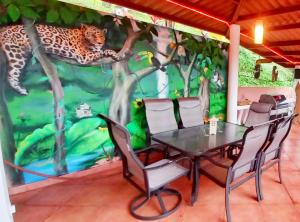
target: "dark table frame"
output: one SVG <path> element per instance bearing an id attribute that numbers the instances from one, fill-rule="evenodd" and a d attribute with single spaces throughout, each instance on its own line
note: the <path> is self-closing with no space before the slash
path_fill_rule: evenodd
<path id="1" fill-rule="evenodd" d="M 184 150 L 177 146 L 175 146 L 171 144 L 160 139 L 156 138 L 156 136 L 160 135 L 165 133 L 161 133 L 153 135 L 152 134 L 152 139 L 155 141 L 165 145 L 170 148 L 174 149 L 191 158 L 193 163 L 193 180 L 191 198 L 191 205 L 192 205 L 196 202 L 198 198 L 199 186 L 199 175 L 200 177 L 199 170 L 199 162 L 202 156 L 208 153 L 213 151 L 220 150 L 228 146 L 241 142 L 243 138 L 243 136 L 239 139 L 231 142 L 220 145 L 208 150 L 205 152 L 198 154 L 191 153 Z M 173 130 L 172 132 L 184 130 L 184 129 Z M 195 127 L 190 127 L 193 128 L 198 128 L 199 126 Z M 241 126 L 240 127 L 245 127 L 245 132 L 247 127 Z M 231 124 L 233 123 L 228 123 Z"/>

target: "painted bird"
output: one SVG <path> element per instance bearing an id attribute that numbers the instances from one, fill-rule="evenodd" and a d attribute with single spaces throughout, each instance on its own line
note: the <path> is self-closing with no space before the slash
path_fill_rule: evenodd
<path id="1" fill-rule="evenodd" d="M 138 56 L 139 60 L 146 59 L 148 59 L 149 64 L 150 64 L 156 67 L 162 71 L 165 72 L 166 70 L 166 68 L 162 66 L 159 60 L 155 57 L 154 56 L 152 52 L 148 51 L 142 51 L 138 53 Z"/>

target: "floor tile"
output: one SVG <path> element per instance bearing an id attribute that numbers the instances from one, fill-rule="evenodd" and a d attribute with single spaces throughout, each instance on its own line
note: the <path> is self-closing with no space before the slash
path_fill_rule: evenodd
<path id="1" fill-rule="evenodd" d="M 34 206 L 20 205 L 20 204 L 16 206 L 16 212 L 14 215 L 14 222 L 42 222 L 45 220 L 57 211 L 58 207 L 56 206 Z"/>
<path id="2" fill-rule="evenodd" d="M 276 205 L 277 204 L 274 204 L 270 205 L 263 205 L 262 208 L 263 214 L 263 218 L 265 222 L 299 222 L 300 218 L 300 214 L 299 213 L 293 205 L 289 206 L 288 206 L 284 204 Z"/>

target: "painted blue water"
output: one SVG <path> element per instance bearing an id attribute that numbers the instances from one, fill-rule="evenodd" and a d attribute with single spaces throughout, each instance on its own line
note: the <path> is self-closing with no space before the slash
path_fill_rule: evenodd
<path id="1" fill-rule="evenodd" d="M 66 160 L 67 164 L 68 172 L 70 173 L 86 169 L 102 154 L 103 154 L 103 151 L 97 151 L 99 152 L 94 152 L 89 154 L 83 155 L 73 155 L 67 156 Z M 35 161 L 25 166 L 23 166 L 24 168 L 33 171 L 38 172 L 49 175 L 55 176 L 54 166 L 53 161 L 53 159 L 47 159 L 43 160 Z M 43 180 L 47 179 L 46 178 L 39 176 L 23 172 L 23 175 L 24 183 L 27 184 Z"/>

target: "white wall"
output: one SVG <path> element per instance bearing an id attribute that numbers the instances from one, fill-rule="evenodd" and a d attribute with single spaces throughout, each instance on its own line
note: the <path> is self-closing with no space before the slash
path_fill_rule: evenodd
<path id="1" fill-rule="evenodd" d="M 294 89 L 291 87 L 239 87 L 238 94 L 238 101 L 245 99 L 248 99 L 252 101 L 258 101 L 261 94 L 282 94 L 286 96 L 288 98 L 296 98 Z"/>

